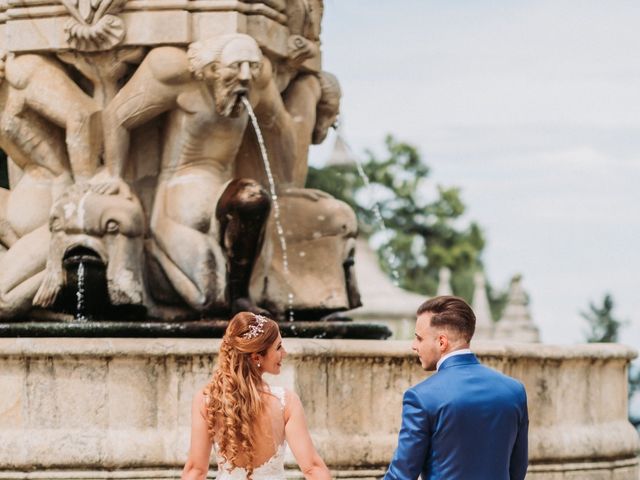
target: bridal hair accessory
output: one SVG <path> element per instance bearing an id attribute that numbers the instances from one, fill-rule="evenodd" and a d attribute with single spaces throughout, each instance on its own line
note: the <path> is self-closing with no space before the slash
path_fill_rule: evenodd
<path id="1" fill-rule="evenodd" d="M 257 337 L 264 332 L 264 324 L 267 323 L 267 318 L 263 316 L 258 314 L 254 314 L 254 316 L 256 323 L 249 326 L 249 330 L 244 334 L 243 333 L 242 338 L 247 339 L 252 339 Z"/>

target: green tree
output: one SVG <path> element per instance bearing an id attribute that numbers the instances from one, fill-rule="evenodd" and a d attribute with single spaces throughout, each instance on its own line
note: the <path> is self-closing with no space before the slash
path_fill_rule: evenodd
<path id="1" fill-rule="evenodd" d="M 601 307 L 591 302 L 590 302 L 588 311 L 583 311 L 579 314 L 588 322 L 588 331 L 584 332 L 588 343 L 609 342 L 617 342 L 621 327 L 625 326 L 627 322 L 617 319 L 613 315 L 614 301 L 611 295 L 608 293 L 604 295 Z"/>
<path id="2" fill-rule="evenodd" d="M 431 170 L 422 160 L 418 151 L 414 146 L 398 141 L 390 135 L 385 138 L 386 151 L 381 158 L 368 150 L 361 165 L 370 185 L 366 185 L 355 164 L 332 166 L 321 169 L 310 168 L 307 184 L 308 188 L 319 188 L 348 203 L 357 213 L 361 233 L 368 237 L 379 233 L 381 229 L 380 220 L 385 223 L 387 235 L 377 239 L 381 244 L 377 251 L 383 270 L 390 274 L 397 270 L 399 285 L 403 288 L 425 294 L 434 295 L 437 289 L 439 268 L 448 267 L 452 273 L 451 282 L 455 293 L 469 300 L 473 293 L 473 273 L 483 267 L 481 256 L 486 243 L 481 228 L 474 222 L 462 223 L 466 208 L 457 187 L 434 186 L 428 179 Z"/>

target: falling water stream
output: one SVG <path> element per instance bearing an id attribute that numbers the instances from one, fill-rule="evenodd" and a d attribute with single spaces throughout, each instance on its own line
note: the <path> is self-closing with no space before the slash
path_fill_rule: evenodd
<path id="1" fill-rule="evenodd" d="M 84 263 L 80 260 L 77 271 L 77 280 L 76 303 L 76 310 L 75 319 L 79 321 L 86 321 L 87 319 L 85 312 L 85 272 Z"/>
<path id="2" fill-rule="evenodd" d="M 290 285 L 290 273 L 288 263 L 288 253 L 285 233 L 281 223 L 280 208 L 276 187 L 263 137 L 256 117 L 252 107 L 250 103 L 246 97 L 242 95 L 241 99 L 248 113 L 258 141 L 265 170 L 269 184 L 270 194 L 273 203 L 275 227 L 279 240 L 282 252 L 283 268 L 287 284 L 289 287 L 289 292 L 287 295 L 287 316 L 289 321 L 294 321 L 293 302 L 293 296 Z"/>
<path id="3" fill-rule="evenodd" d="M 383 255 L 391 270 L 392 281 L 395 286 L 399 286 L 399 274 L 398 270 L 399 264 L 399 260 L 397 256 L 394 252 L 389 243 L 383 248 Z M 358 173 L 367 189 L 370 189 L 371 185 L 370 180 L 366 173 L 358 156 L 355 155 L 350 146 L 342 136 L 340 136 L 341 140 L 348 150 L 350 154 L 349 156 L 355 163 Z M 378 226 L 378 230 L 382 232 L 388 232 L 378 202 L 374 200 L 374 203 L 372 209 Z"/>

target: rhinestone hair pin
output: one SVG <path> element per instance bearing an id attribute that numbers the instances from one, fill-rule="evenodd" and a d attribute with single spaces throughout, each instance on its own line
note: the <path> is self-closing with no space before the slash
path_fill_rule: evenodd
<path id="1" fill-rule="evenodd" d="M 268 319 L 263 316 L 258 314 L 254 314 L 254 316 L 256 323 L 249 326 L 249 330 L 244 334 L 243 333 L 242 338 L 247 339 L 252 339 L 257 337 L 264 332 L 264 325 Z"/>

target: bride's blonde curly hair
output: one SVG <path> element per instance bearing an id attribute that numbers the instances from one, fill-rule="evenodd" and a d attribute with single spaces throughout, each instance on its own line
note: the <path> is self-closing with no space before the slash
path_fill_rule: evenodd
<path id="1" fill-rule="evenodd" d="M 240 312 L 233 317 L 227 328 L 221 344 L 217 367 L 205 392 L 209 399 L 207 410 L 207 419 L 209 435 L 217 440 L 219 454 L 228 462 L 235 467 L 241 466 L 247 470 L 250 479 L 253 469 L 252 465 L 255 440 L 255 430 L 256 420 L 263 407 L 260 395 L 264 385 L 259 367 L 251 358 L 251 354 L 257 353 L 264 355 L 268 349 L 278 338 L 279 330 L 276 321 L 248 312 Z M 238 465 L 238 460 L 241 457 L 248 462 L 246 466 Z"/>

